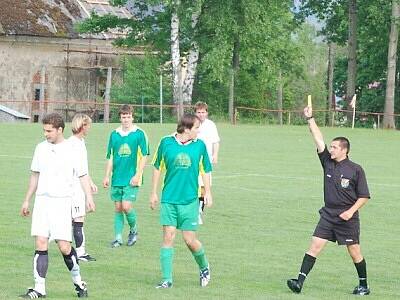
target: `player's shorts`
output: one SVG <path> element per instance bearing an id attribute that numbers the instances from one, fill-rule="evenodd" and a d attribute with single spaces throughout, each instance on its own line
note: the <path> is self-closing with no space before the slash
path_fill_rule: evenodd
<path id="1" fill-rule="evenodd" d="M 72 198 L 70 197 L 61 198 L 44 196 L 36 196 L 32 216 L 31 236 L 35 236 L 46 237 L 52 240 L 72 241 L 72 233 L 71 210 Z"/>
<path id="2" fill-rule="evenodd" d="M 173 226 L 178 229 L 185 231 L 196 231 L 198 227 L 198 200 L 197 198 L 189 204 L 183 205 L 179 204 L 161 203 L 160 218 L 160 224 L 163 226 Z"/>
<path id="3" fill-rule="evenodd" d="M 202 187 L 204 187 L 203 179 L 201 175 L 199 175 L 198 180 L 199 188 Z M 212 179 L 211 172 L 209 173 L 210 179 L 210 187 L 212 184 Z"/>
<path id="4" fill-rule="evenodd" d="M 337 242 L 340 245 L 346 245 L 359 244 L 360 230 L 360 224 L 359 219 L 351 219 L 338 224 L 330 222 L 324 218 L 320 218 L 319 222 L 316 227 L 313 236 L 328 240 L 333 242 Z"/>
<path id="5" fill-rule="evenodd" d="M 111 199 L 111 200 L 116 202 L 119 201 L 126 201 L 135 202 L 137 198 L 139 187 L 135 186 L 128 185 L 126 186 L 112 186 L 110 191 Z"/>
<path id="6" fill-rule="evenodd" d="M 86 214 L 86 197 L 80 185 L 74 188 L 74 193 L 72 199 L 72 206 L 71 210 L 72 214 L 72 219 L 74 219 L 80 217 L 84 217 Z"/>

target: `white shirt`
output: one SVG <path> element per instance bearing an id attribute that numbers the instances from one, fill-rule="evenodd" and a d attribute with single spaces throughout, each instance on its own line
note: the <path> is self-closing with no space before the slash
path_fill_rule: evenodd
<path id="1" fill-rule="evenodd" d="M 73 195 L 73 181 L 75 176 L 83 176 L 87 174 L 87 169 L 78 153 L 67 140 L 65 140 L 58 144 L 53 144 L 46 141 L 41 142 L 36 146 L 31 166 L 31 171 L 40 172 L 39 177 L 38 186 L 36 192 L 36 196 L 63 197 L 69 197 Z"/>
<path id="2" fill-rule="evenodd" d="M 203 141 L 205 143 L 209 157 L 210 161 L 212 161 L 213 148 L 213 144 L 218 143 L 220 142 L 220 138 L 218 134 L 217 128 L 214 122 L 208 119 L 206 119 L 201 123 L 199 128 L 199 132 L 197 137 Z"/>
<path id="3" fill-rule="evenodd" d="M 89 174 L 88 169 L 88 160 L 87 151 L 84 139 L 81 139 L 73 135 L 67 139 L 68 142 L 71 146 L 78 156 L 78 160 L 82 162 L 84 170 L 86 170 L 86 174 Z M 75 172 L 74 173 L 74 186 L 78 188 L 82 188 L 81 187 L 79 179 L 80 176 Z"/>

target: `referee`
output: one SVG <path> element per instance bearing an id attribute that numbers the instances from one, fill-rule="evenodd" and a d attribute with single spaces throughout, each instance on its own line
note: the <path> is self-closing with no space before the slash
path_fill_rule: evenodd
<path id="1" fill-rule="evenodd" d="M 353 294 L 358 295 L 368 295 L 370 291 L 367 284 L 367 280 L 366 261 L 362 255 L 359 242 L 360 226 L 358 210 L 367 202 L 370 196 L 366 179 L 365 174 L 361 166 L 349 160 L 348 155 L 350 148 L 350 144 L 348 139 L 344 137 L 337 137 L 333 139 L 330 145 L 329 150 L 325 144 L 322 134 L 312 116 L 312 108 L 308 106 L 304 109 L 304 115 L 308 122 L 309 128 L 317 148 L 320 161 L 323 168 L 324 176 L 324 206 L 320 210 L 320 219 L 313 234 L 310 247 L 304 256 L 300 271 L 297 279 L 289 279 L 287 282 L 289 289 L 295 293 L 300 293 L 304 282 L 308 274 L 311 270 L 318 256 L 328 241 L 336 242 L 340 245 L 346 245 L 348 251 L 353 261 L 359 277 L 359 285 L 354 289 Z"/>

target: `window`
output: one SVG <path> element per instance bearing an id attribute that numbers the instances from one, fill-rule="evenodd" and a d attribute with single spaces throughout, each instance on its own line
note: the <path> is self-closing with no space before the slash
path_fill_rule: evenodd
<path id="1" fill-rule="evenodd" d="M 39 101 L 40 99 L 40 89 L 38 88 L 35 89 L 34 100 Z"/>
<path id="2" fill-rule="evenodd" d="M 34 115 L 33 118 L 34 116 L 33 121 L 34 123 L 38 123 L 39 121 L 39 115 Z"/>

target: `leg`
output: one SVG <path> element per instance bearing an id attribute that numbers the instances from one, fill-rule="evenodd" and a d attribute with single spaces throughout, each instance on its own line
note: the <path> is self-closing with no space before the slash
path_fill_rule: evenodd
<path id="1" fill-rule="evenodd" d="M 325 246 L 328 240 L 313 236 L 311 242 L 310 246 L 303 259 L 299 274 L 297 279 L 291 279 L 287 281 L 287 285 L 292 291 L 296 293 L 300 293 L 304 282 L 307 276 L 313 267 L 317 256 L 318 256 Z"/>
<path id="2" fill-rule="evenodd" d="M 80 273 L 80 269 L 77 255 L 75 249 L 71 245 L 70 241 L 58 240 L 57 243 L 59 249 L 63 256 L 66 265 L 71 274 L 72 280 L 74 284 L 78 297 L 87 297 L 87 292 L 86 283 L 82 279 Z"/>
<path id="3" fill-rule="evenodd" d="M 199 267 L 200 271 L 200 285 L 203 287 L 207 286 L 210 280 L 210 272 L 209 263 L 205 255 L 205 252 L 203 247 L 199 240 L 197 239 L 195 231 L 182 231 L 183 237 L 186 244 L 190 251 L 191 251 L 194 258 Z"/>
<path id="4" fill-rule="evenodd" d="M 130 227 L 130 231 L 128 237 L 127 246 L 132 246 L 136 243 L 137 239 L 137 227 L 136 223 L 137 217 L 135 210 L 134 210 L 132 202 L 123 200 L 122 203 L 122 209 L 124 213 L 126 216 L 127 221 Z"/>
<path id="5" fill-rule="evenodd" d="M 114 204 L 115 204 L 115 208 L 114 225 L 115 239 L 112 243 L 111 247 L 118 247 L 122 245 L 122 235 L 124 224 L 124 217 L 122 207 L 122 202 L 120 201 L 115 201 Z"/>
<path id="6" fill-rule="evenodd" d="M 367 277 L 366 262 L 362 255 L 361 250 L 361 248 L 359 244 L 354 244 L 350 245 L 347 245 L 347 249 L 353 261 L 357 271 L 359 279 L 359 286 L 358 286 L 354 289 L 353 294 L 363 295 L 367 295 L 370 293 L 367 282 Z"/>
<path id="7" fill-rule="evenodd" d="M 45 279 L 47 274 L 48 266 L 48 238 L 46 237 L 36 236 L 35 241 L 36 249 L 35 254 L 33 260 L 33 269 L 34 279 L 35 285 L 33 290 L 31 293 L 37 292 L 44 296 L 46 295 L 45 284 Z"/>
<path id="8" fill-rule="evenodd" d="M 160 252 L 160 260 L 162 275 L 162 282 L 156 288 L 168 288 L 172 286 L 172 267 L 174 250 L 173 247 L 174 241 L 176 234 L 176 228 L 172 226 L 163 226 L 163 239 L 162 246 Z"/>

